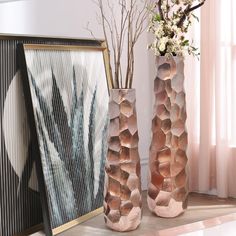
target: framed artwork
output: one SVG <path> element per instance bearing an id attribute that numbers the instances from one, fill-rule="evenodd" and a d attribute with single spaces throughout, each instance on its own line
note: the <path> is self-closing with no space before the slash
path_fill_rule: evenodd
<path id="1" fill-rule="evenodd" d="M 22 78 L 20 70 L 20 59 L 17 52 L 17 45 L 21 43 L 27 43 L 45 45 L 49 44 L 58 45 L 87 46 L 95 47 L 100 46 L 102 42 L 88 39 L 79 39 L 61 38 L 40 36 L 0 34 L 0 125 L 0 189 L 0 235 L 5 236 L 18 236 L 29 235 L 43 228 L 43 220 L 40 196 L 35 162 L 36 162 L 37 145 L 32 140 L 33 135 L 30 128 L 30 123 L 27 116 L 28 109 L 25 105 L 25 97 L 23 91 Z"/>
<path id="2" fill-rule="evenodd" d="M 97 214 L 102 212 L 104 180 L 104 168 L 107 149 L 108 103 L 109 99 L 107 73 L 105 60 L 106 56 L 106 48 L 101 46 L 75 46 L 23 44 L 20 51 L 24 52 L 23 59 L 24 75 L 23 84 L 31 127 L 34 134 L 34 139 L 38 146 L 37 155 L 37 168 L 39 180 L 39 187 L 42 194 L 45 232 L 47 236 L 55 235 Z"/>

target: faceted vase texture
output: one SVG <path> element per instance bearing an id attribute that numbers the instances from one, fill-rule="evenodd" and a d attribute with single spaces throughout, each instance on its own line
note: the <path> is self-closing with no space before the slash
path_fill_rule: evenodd
<path id="1" fill-rule="evenodd" d="M 134 89 L 114 89 L 110 91 L 110 100 L 109 104 L 110 120 L 108 143 L 108 153 L 105 168 L 106 175 L 105 176 L 104 204 L 105 222 L 108 227 L 117 231 L 128 231 L 135 230 L 139 225 L 141 221 L 141 208 L 142 204 L 141 199 L 140 163 L 140 161 L 138 150 L 138 133 L 136 111 L 135 104 L 136 98 Z"/>
<path id="2" fill-rule="evenodd" d="M 184 85 L 184 62 L 182 57 L 173 57 L 168 59 L 165 57 L 157 57 L 157 76 L 154 83 L 155 102 L 154 107 L 154 111 L 152 123 L 152 139 L 150 147 L 149 170 L 149 176 L 148 195 L 147 200 L 149 209 L 158 216 L 171 218 L 180 215 L 187 207 L 187 198 L 188 194 L 187 187 L 187 176 L 186 171 L 187 157 L 186 152 L 188 140 L 187 141 L 186 120 L 186 107 Z"/>

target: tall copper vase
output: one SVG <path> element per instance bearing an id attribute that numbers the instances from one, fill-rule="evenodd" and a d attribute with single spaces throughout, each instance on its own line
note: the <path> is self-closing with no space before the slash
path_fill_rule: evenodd
<path id="1" fill-rule="evenodd" d="M 117 231 L 130 231 L 136 229 L 139 225 L 141 221 L 141 192 L 140 169 L 140 160 L 138 150 L 138 136 L 137 121 L 135 105 L 136 98 L 134 89 L 114 89 L 110 91 L 110 101 L 109 106 L 110 118 L 108 152 L 105 169 L 106 175 L 105 180 L 104 203 L 105 223 L 110 228 Z"/>
<path id="2" fill-rule="evenodd" d="M 154 114 L 152 122 L 152 139 L 150 149 L 149 169 L 148 204 L 150 210 L 157 215 L 163 217 L 175 217 L 181 214 L 187 207 L 187 178 L 186 171 L 187 157 L 186 152 L 187 146 L 186 115 L 186 106 L 184 86 L 184 62 L 182 57 L 173 57 L 168 59 L 165 57 L 157 57 L 157 76 L 154 83 L 155 102 L 154 109 Z"/>

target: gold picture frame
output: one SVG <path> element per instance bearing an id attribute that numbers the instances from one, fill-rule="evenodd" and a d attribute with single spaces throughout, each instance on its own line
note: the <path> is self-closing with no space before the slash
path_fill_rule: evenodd
<path id="1" fill-rule="evenodd" d="M 75 55 L 77 51 L 79 53 L 84 53 L 97 52 L 101 54 L 99 58 L 102 59 L 102 63 L 104 67 L 103 76 L 106 81 L 106 86 L 107 93 L 105 97 L 103 95 L 103 99 L 108 99 L 109 95 L 109 89 L 111 86 L 111 82 L 110 75 L 107 64 L 107 54 L 108 52 L 106 47 L 104 47 L 104 42 L 102 42 L 100 46 L 90 46 L 82 45 L 84 46 L 72 45 L 62 45 L 26 44 L 22 44 L 18 46 L 20 54 L 20 59 L 23 76 L 23 86 L 24 92 L 26 99 L 26 107 L 31 108 L 31 112 L 28 113 L 30 123 L 33 142 L 38 144 L 39 147 L 39 134 L 35 124 L 36 120 L 35 111 L 34 112 L 35 104 L 33 104 L 33 100 L 32 87 L 32 82 L 30 85 L 30 76 L 33 74 L 29 74 L 29 67 L 27 64 L 27 50 L 36 52 L 41 51 L 45 51 L 49 52 L 56 51 L 60 54 L 60 52 L 72 52 L 72 50 Z M 40 158 L 40 147 L 36 155 L 37 157 L 36 164 L 37 162 L 37 173 L 39 181 L 40 192 L 42 200 L 44 221 L 44 228 L 46 235 L 55 235 L 64 231 L 74 226 L 83 222 L 96 215 L 101 213 L 104 209 L 101 207 L 95 209 L 71 220 L 63 222 L 63 224 L 56 225 L 56 227 L 52 227 L 52 213 L 50 216 L 50 210 L 49 203 L 48 194 L 46 190 L 45 185 L 44 171 L 42 161 Z M 107 125 L 104 120 L 104 130 L 106 129 Z M 102 203 L 101 199 L 102 197 L 100 188 L 100 203 Z M 106 149 L 103 142 L 101 143 L 104 148 Z M 104 88 L 104 82 L 103 85 L 99 85 L 99 86 Z M 105 160 L 105 153 L 103 153 L 103 157 Z M 103 165 L 102 169 L 105 167 Z"/>

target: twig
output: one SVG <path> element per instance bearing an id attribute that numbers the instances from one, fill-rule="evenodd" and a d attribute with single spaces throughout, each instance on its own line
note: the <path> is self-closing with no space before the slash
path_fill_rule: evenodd
<path id="1" fill-rule="evenodd" d="M 105 23 L 103 7 L 101 0 L 99 0 L 99 7 L 101 12 L 102 18 L 102 26 L 105 39 L 106 44 L 108 47 L 109 43 L 108 45 L 108 39 L 106 30 Z M 111 88 L 115 88 L 113 77 L 111 63 L 111 59 L 109 46 L 107 50 L 108 50 L 108 52 L 109 70 L 112 81 L 112 85 L 113 87 Z"/>
<path id="2" fill-rule="evenodd" d="M 158 3 L 158 8 L 161 20 L 165 20 L 163 12 L 161 7 L 162 5 L 162 0 L 159 0 Z"/>
<path id="3" fill-rule="evenodd" d="M 93 38 L 93 39 L 97 40 L 97 39 L 93 33 L 93 31 L 89 28 L 89 24 L 91 23 L 87 22 L 87 24 L 85 28 L 91 35 Z"/>
<path id="4" fill-rule="evenodd" d="M 204 1 L 192 7 L 189 5 L 187 7 L 184 11 L 183 15 L 180 20 L 177 24 L 177 27 L 181 27 L 186 19 L 187 17 L 190 13 L 191 12 L 197 9 L 198 8 L 199 8 L 204 5 L 205 1 L 205 0 Z"/>
<path id="5" fill-rule="evenodd" d="M 129 4 L 127 4 L 127 0 L 114 0 L 119 7 L 120 11 L 120 18 L 118 22 L 114 12 L 118 12 L 115 8 L 115 4 L 113 4 L 112 0 L 96 0 L 96 3 L 100 10 L 102 21 L 102 25 L 105 38 L 108 46 L 112 49 L 113 59 L 113 65 L 114 73 L 112 77 L 114 85 L 114 88 L 123 88 L 123 76 L 124 74 L 124 84 L 125 88 L 131 88 L 132 86 L 134 71 L 134 47 L 138 39 L 141 35 L 146 28 L 143 26 L 147 16 L 147 11 L 146 7 L 149 0 L 145 0 L 140 10 L 139 0 L 129 0 Z M 126 54 L 127 58 L 127 62 L 125 74 L 123 73 L 121 65 L 121 60 L 123 53 L 125 40 L 127 40 L 127 50 Z M 105 2 L 106 2 L 107 9 L 110 14 L 106 13 L 105 15 Z M 110 44 L 108 44 L 109 42 L 110 39 Z"/>

